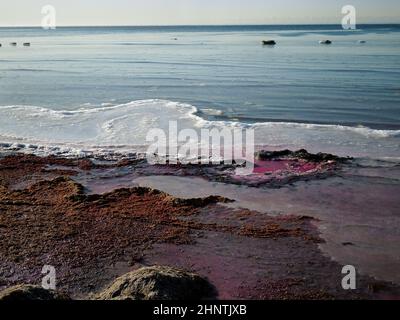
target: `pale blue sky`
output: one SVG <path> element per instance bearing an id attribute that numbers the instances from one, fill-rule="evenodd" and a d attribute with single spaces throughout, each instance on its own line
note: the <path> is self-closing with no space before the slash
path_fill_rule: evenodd
<path id="1" fill-rule="evenodd" d="M 377 1 L 369 0 L 288 0 L 0 0 L 0 25 L 40 25 L 41 19 L 41 7 L 48 4 L 53 5 L 57 10 L 57 25 L 171 25 L 188 24 L 246 24 L 337 23 L 341 23 L 341 6 L 349 4 L 354 5 L 357 10 L 358 23 L 400 23 L 400 0 L 381 0 Z"/>

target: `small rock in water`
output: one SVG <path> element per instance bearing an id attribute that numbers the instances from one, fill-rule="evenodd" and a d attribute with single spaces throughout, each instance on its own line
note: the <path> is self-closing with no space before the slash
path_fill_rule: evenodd
<path id="1" fill-rule="evenodd" d="M 276 45 L 276 41 L 272 40 L 263 40 L 262 43 L 264 45 Z"/>
<path id="2" fill-rule="evenodd" d="M 23 43 L 23 46 L 27 47 L 32 45 L 29 43 Z"/>
<path id="3" fill-rule="evenodd" d="M 332 41 L 330 40 L 322 40 L 318 42 L 321 44 L 326 44 L 327 45 L 332 44 Z"/>
<path id="4" fill-rule="evenodd" d="M 367 43 L 366 42 L 365 40 L 359 40 L 358 43 L 363 44 Z"/>
<path id="5" fill-rule="evenodd" d="M 17 43 L 15 42 L 11 42 L 10 45 L 13 46 L 17 46 Z"/>

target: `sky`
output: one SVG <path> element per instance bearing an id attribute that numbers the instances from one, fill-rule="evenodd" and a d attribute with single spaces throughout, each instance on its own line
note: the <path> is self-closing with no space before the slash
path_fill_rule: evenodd
<path id="1" fill-rule="evenodd" d="M 44 5 L 52 5 L 56 8 L 57 25 L 77 25 L 81 26 L 92 25 L 191 25 L 244 24 L 318 24 L 323 23 L 340 24 L 342 19 L 341 8 L 345 5 L 353 5 L 357 11 L 357 23 L 400 23 L 400 0 L 260 0 L 0 0 L 0 26 L 39 26 L 43 16 L 40 11 Z"/>

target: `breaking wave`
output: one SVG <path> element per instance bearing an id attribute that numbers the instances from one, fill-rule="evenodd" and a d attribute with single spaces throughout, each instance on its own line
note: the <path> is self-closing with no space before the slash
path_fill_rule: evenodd
<path id="1" fill-rule="evenodd" d="M 366 157 L 400 157 L 400 130 L 378 130 L 365 127 L 353 127 L 340 125 L 310 124 L 283 122 L 265 122 L 252 124 L 232 121 L 208 121 L 200 116 L 207 113 L 217 114 L 214 108 L 199 112 L 196 107 L 188 104 L 163 100 L 154 99 L 134 101 L 125 104 L 95 108 L 86 107 L 71 111 L 65 110 L 56 110 L 35 106 L 0 106 L 0 138 L 3 148 L 25 148 L 31 152 L 54 153 L 109 152 L 128 152 L 143 151 L 146 145 L 146 136 L 149 129 L 158 128 L 168 133 L 169 121 L 177 121 L 180 129 L 192 129 L 199 130 L 203 128 L 232 128 L 255 129 L 255 144 L 273 149 L 282 148 L 305 148 L 313 152 L 328 152 L 343 155 Z"/>

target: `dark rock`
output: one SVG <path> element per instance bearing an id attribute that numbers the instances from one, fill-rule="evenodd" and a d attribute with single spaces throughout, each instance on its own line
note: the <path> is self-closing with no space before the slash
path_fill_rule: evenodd
<path id="1" fill-rule="evenodd" d="M 210 197 L 202 198 L 196 198 L 186 199 L 171 197 L 165 199 L 172 201 L 173 205 L 178 206 L 188 206 L 199 207 L 204 207 L 211 204 L 222 203 L 227 203 L 234 202 L 233 200 L 218 196 L 208 196 Z"/>
<path id="2" fill-rule="evenodd" d="M 257 151 L 255 155 L 257 160 L 270 160 L 288 156 L 292 154 L 293 152 L 289 150 L 285 149 L 287 150 L 275 151 L 269 151 L 263 150 L 258 152 Z"/>
<path id="3" fill-rule="evenodd" d="M 198 275 L 169 267 L 160 266 L 142 268 L 124 275 L 117 279 L 106 289 L 93 298 L 100 300 L 188 300 L 211 299 L 216 297 L 216 292 L 214 287 L 206 280 Z"/>
<path id="4" fill-rule="evenodd" d="M 332 41 L 330 40 L 323 40 L 319 41 L 320 44 L 324 44 L 328 45 L 332 44 Z"/>
<path id="5" fill-rule="evenodd" d="M 17 43 L 15 42 L 11 42 L 10 45 L 13 46 L 17 46 Z"/>
<path id="6" fill-rule="evenodd" d="M 256 153 L 255 155 L 257 160 L 272 160 L 277 159 L 288 158 L 292 159 L 294 158 L 301 159 L 313 162 L 320 162 L 331 161 L 344 162 L 352 158 L 345 158 L 330 154 L 325 153 L 321 153 L 313 154 L 304 149 L 301 149 L 296 151 L 286 150 L 276 151 L 267 151 L 263 150 Z"/>
<path id="7" fill-rule="evenodd" d="M 31 44 L 29 43 L 23 43 L 23 46 L 29 47 Z"/>
<path id="8" fill-rule="evenodd" d="M 343 242 L 342 245 L 345 246 L 354 246 L 354 243 L 350 242 Z"/>
<path id="9" fill-rule="evenodd" d="M 6 289 L 0 292 L 0 301 L 8 302 L 19 301 L 47 300 L 71 300 L 69 296 L 63 293 L 51 290 L 46 290 L 39 286 L 29 285 L 17 285 Z"/>
<path id="10" fill-rule="evenodd" d="M 276 45 L 276 41 L 272 40 L 263 40 L 262 43 L 264 45 Z"/>
<path id="11" fill-rule="evenodd" d="M 308 152 L 304 149 L 300 149 L 300 150 L 293 152 L 293 156 L 297 158 L 306 160 L 314 162 L 334 161 L 337 161 L 341 159 L 341 158 L 335 155 L 325 153 L 321 153 L 313 154 Z"/>

